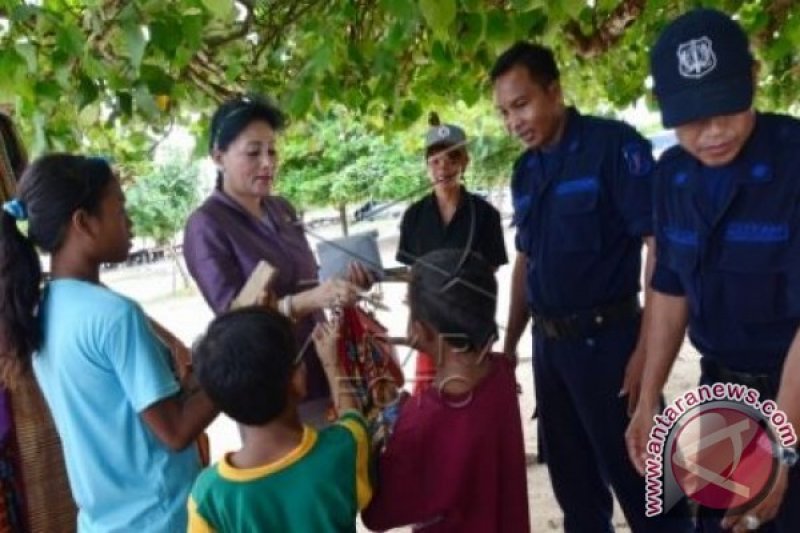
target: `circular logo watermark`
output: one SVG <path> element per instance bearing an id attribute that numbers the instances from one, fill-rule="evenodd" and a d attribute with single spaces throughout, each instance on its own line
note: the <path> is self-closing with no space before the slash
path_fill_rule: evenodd
<path id="1" fill-rule="evenodd" d="M 797 436 L 788 418 L 772 399 L 762 400 L 759 391 L 736 383 L 716 383 L 702 385 L 681 395 L 654 418 L 647 445 L 647 457 L 644 464 L 646 481 L 646 515 L 650 517 L 665 513 L 686 496 L 708 508 L 740 512 L 757 505 L 772 490 L 780 468 L 780 458 L 797 443 Z"/>
<path id="2" fill-rule="evenodd" d="M 711 404 L 699 407 L 678 427 L 670 451 L 670 461 L 675 481 L 684 494 L 704 506 L 716 509 L 735 509 L 749 506 L 755 501 L 767 494 L 777 473 L 779 464 L 776 458 L 777 445 L 773 432 L 767 427 L 765 421 L 743 405 L 725 406 Z"/>

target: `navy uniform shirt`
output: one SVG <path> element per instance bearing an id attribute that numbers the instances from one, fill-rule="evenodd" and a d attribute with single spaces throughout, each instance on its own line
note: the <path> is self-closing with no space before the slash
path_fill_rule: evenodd
<path id="1" fill-rule="evenodd" d="M 507 258 L 500 215 L 497 209 L 480 197 L 468 192 L 462 187 L 461 198 L 455 213 L 449 224 L 445 224 L 441 216 L 434 193 L 432 193 L 411 205 L 405 212 L 401 223 L 400 238 L 396 260 L 410 266 L 419 257 L 431 251 L 442 249 L 460 249 L 467 248 L 481 255 L 491 266 L 498 267 L 508 262 Z"/>
<path id="2" fill-rule="evenodd" d="M 678 146 L 665 153 L 657 167 L 655 181 L 655 204 L 658 265 L 651 285 L 658 291 L 687 298 L 690 312 L 689 337 L 701 353 L 735 370 L 748 371 L 765 371 L 779 368 L 800 325 L 800 121 L 786 116 L 759 114 L 752 135 L 734 161 L 723 167 L 707 168 Z"/>
<path id="3" fill-rule="evenodd" d="M 527 279 L 529 304 L 535 314 L 555 317 L 617 303 L 636 296 L 640 288 L 642 237 L 652 234 L 652 179 L 653 162 L 650 143 L 628 125 L 622 122 L 581 115 L 570 107 L 562 139 L 552 151 L 535 150 L 524 153 L 516 162 L 512 179 L 512 192 L 517 230 L 516 247 L 528 256 Z"/>

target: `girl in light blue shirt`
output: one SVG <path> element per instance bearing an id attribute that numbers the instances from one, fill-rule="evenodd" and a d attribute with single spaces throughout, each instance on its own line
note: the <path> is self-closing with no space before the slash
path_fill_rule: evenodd
<path id="1" fill-rule="evenodd" d="M 100 264 L 125 261 L 131 244 L 130 221 L 126 213 L 124 195 L 109 165 L 104 160 L 55 153 L 41 158 L 32 164 L 19 182 L 18 197 L 4 204 L 0 222 L 0 330 L 0 375 L 24 371 L 32 365 L 61 438 L 72 493 L 79 508 L 78 525 L 79 532 L 172 532 L 186 529 L 185 501 L 200 466 L 194 441 L 217 413 L 203 391 L 183 395 L 173 373 L 168 352 L 155 335 L 139 304 L 102 286 L 99 281 Z M 35 246 L 51 255 L 51 278 L 41 290 L 41 268 Z M 16 225 L 27 220 L 27 237 Z"/>

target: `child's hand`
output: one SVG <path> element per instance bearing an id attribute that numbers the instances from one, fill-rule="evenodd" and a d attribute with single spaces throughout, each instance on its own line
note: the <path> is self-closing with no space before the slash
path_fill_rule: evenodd
<path id="1" fill-rule="evenodd" d="M 318 356 L 323 366 L 331 391 L 331 397 L 337 412 L 341 413 L 349 409 L 360 409 L 358 399 L 347 386 L 348 378 L 343 375 L 343 370 L 339 361 L 337 348 L 340 329 L 339 321 L 334 319 L 330 322 L 324 323 L 318 323 L 312 333 L 312 339 L 316 348 Z"/>
<path id="2" fill-rule="evenodd" d="M 321 322 L 316 325 L 312 335 L 312 339 L 316 348 L 319 357 L 324 366 L 338 366 L 338 357 L 337 342 L 339 335 L 339 324 L 336 320 L 325 323 Z"/>

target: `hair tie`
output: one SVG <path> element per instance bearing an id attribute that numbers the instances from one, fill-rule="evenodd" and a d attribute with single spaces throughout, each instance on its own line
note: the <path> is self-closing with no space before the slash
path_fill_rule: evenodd
<path id="1" fill-rule="evenodd" d="M 4 202 L 3 206 L 3 210 L 11 216 L 18 221 L 23 221 L 27 220 L 28 216 L 27 210 L 25 204 L 20 200 L 15 198 L 9 201 Z"/>

